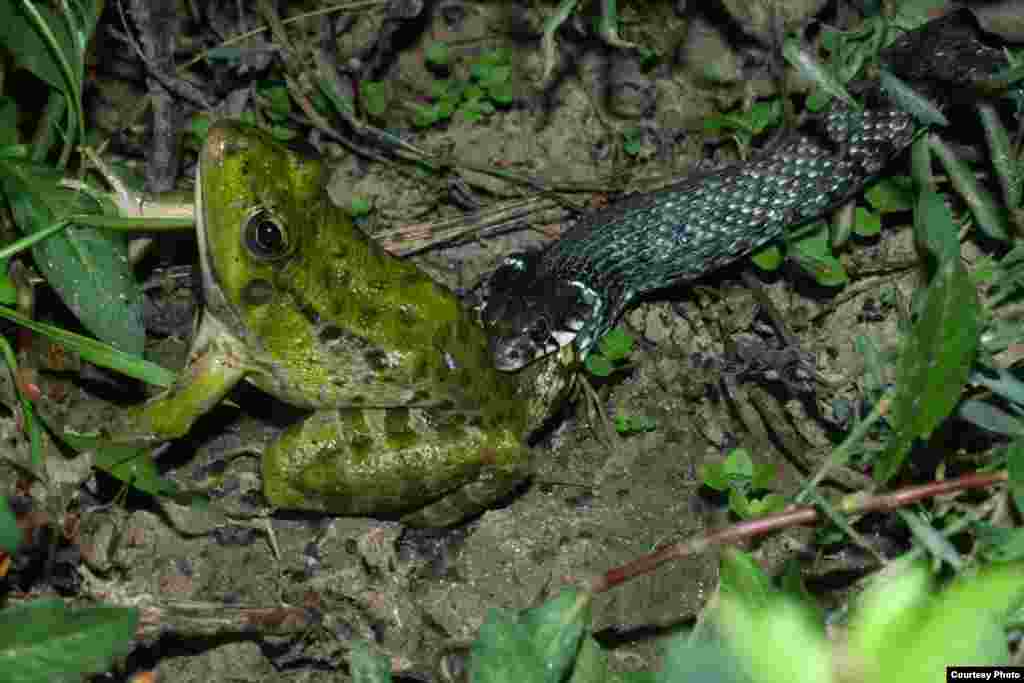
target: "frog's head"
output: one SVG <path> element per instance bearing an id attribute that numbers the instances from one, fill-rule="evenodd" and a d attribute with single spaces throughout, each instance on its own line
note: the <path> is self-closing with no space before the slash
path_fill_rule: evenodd
<path id="1" fill-rule="evenodd" d="M 340 328 L 344 328 L 346 290 L 351 288 L 350 273 L 364 257 L 365 242 L 344 212 L 332 205 L 325 190 L 323 162 L 307 151 L 282 144 L 263 131 L 238 122 L 222 121 L 211 128 L 201 152 L 196 190 L 197 222 L 206 311 L 196 340 L 225 332 L 240 340 L 260 372 L 249 376 L 257 385 L 296 404 L 313 406 L 330 397 L 321 395 L 344 370 L 345 356 L 336 352 Z"/>
<path id="2" fill-rule="evenodd" d="M 197 194 L 200 255 L 206 306 L 197 342 L 225 333 L 239 340 L 252 370 L 248 376 L 257 386 L 296 405 L 315 407 L 342 402 L 376 406 L 433 405 L 447 401 L 489 363 L 482 332 L 460 307 L 457 298 L 407 262 L 391 256 L 356 227 L 346 212 L 332 203 L 326 190 L 326 167 L 314 156 L 281 144 L 266 133 L 237 122 L 220 122 L 211 128 L 201 154 Z"/>
<path id="3" fill-rule="evenodd" d="M 238 122 L 222 121 L 211 128 L 201 154 L 196 189 L 197 223 L 206 308 L 238 336 L 245 337 L 247 312 L 275 297 L 274 284 L 282 264 L 299 254 L 304 223 L 302 208 L 322 201 L 322 170 L 319 159 L 285 147 L 263 132 Z"/>

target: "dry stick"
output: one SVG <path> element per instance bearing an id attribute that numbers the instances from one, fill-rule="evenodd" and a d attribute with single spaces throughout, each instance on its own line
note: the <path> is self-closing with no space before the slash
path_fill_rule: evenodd
<path id="1" fill-rule="evenodd" d="M 561 208 L 555 200 L 539 196 L 499 203 L 471 213 L 462 214 L 456 217 L 423 223 L 408 224 L 400 227 L 374 233 L 373 238 L 386 250 L 396 256 L 402 257 L 422 251 L 438 244 L 463 238 L 468 233 L 475 233 L 479 238 L 504 231 L 507 226 L 527 222 L 532 215 L 542 212 L 556 211 Z"/>
<path id="2" fill-rule="evenodd" d="M 214 602 L 182 601 L 164 601 L 159 604 L 140 606 L 140 620 L 135 636 L 139 640 L 152 640 L 167 632 L 182 633 L 192 637 L 214 637 L 247 633 L 266 635 L 287 635 L 305 632 L 312 628 L 322 625 L 323 617 L 314 610 L 291 606 L 255 607 L 237 607 Z"/>
<path id="3" fill-rule="evenodd" d="M 701 553 L 711 547 L 729 544 L 763 535 L 773 531 L 794 526 L 815 524 L 823 517 L 814 507 L 799 505 L 781 513 L 739 523 L 657 551 L 610 570 L 603 575 L 590 581 L 587 587 L 593 594 L 604 592 L 634 577 L 649 573 L 662 564 Z M 1006 470 L 988 473 L 973 473 L 954 479 L 905 488 L 887 494 L 869 495 L 858 493 L 845 496 L 837 507 L 842 511 L 851 514 L 891 510 L 924 499 L 956 491 L 986 487 L 1009 480 Z"/>

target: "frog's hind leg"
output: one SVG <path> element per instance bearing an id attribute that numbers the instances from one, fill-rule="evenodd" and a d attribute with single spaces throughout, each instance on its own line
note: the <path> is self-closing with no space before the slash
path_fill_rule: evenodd
<path id="1" fill-rule="evenodd" d="M 511 430 L 498 428 L 486 429 L 464 412 L 414 408 L 321 410 L 289 428 L 263 452 L 264 496 L 277 508 L 312 510 L 345 515 L 399 516 L 403 522 L 419 526 L 448 526 L 479 512 L 510 492 L 527 474 L 528 450 Z"/>

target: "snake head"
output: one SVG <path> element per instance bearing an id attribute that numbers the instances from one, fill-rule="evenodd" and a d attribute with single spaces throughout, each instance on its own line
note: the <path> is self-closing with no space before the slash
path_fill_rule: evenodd
<path id="1" fill-rule="evenodd" d="M 507 256 L 499 267 L 476 287 L 477 310 L 479 319 L 489 336 L 489 348 L 495 368 L 504 371 L 518 370 L 574 341 L 594 311 L 594 303 L 583 285 L 548 275 L 541 266 L 541 251 L 516 253 Z"/>

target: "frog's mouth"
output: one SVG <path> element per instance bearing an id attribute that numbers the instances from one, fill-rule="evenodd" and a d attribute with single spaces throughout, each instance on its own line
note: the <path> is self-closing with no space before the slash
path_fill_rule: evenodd
<path id="1" fill-rule="evenodd" d="M 208 309 L 212 307 L 219 315 L 225 307 L 225 302 L 219 282 L 213 270 L 213 263 L 211 259 L 208 229 L 207 210 L 203 195 L 202 163 L 197 168 L 195 186 L 196 228 L 202 284 L 202 290 L 206 299 L 204 306 Z M 214 301 L 210 299 L 219 299 L 219 301 Z"/>
<path id="2" fill-rule="evenodd" d="M 196 169 L 195 192 L 195 217 L 203 297 L 203 311 L 193 338 L 192 345 L 193 350 L 200 348 L 211 338 L 231 330 L 237 337 L 237 331 L 243 328 L 236 312 L 228 303 L 213 268 L 213 263 L 209 251 L 208 224 L 203 194 L 202 161 Z"/>

